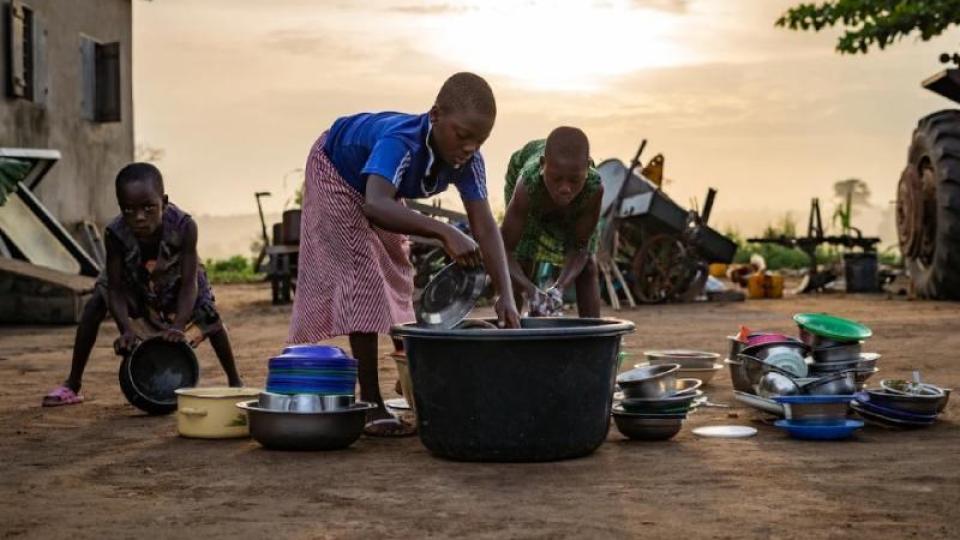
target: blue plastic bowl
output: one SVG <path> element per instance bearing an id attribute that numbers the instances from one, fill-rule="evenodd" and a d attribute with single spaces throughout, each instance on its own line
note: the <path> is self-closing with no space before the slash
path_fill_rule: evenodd
<path id="1" fill-rule="evenodd" d="M 932 423 L 937 419 L 938 414 L 926 415 L 918 414 L 891 408 L 881 406 L 869 401 L 869 396 L 861 400 L 859 395 L 856 401 L 859 406 L 869 412 L 873 412 L 882 416 L 896 420 L 901 420 L 909 422 L 928 423 Z"/>
<path id="2" fill-rule="evenodd" d="M 269 370 L 286 369 L 322 370 L 351 369 L 356 370 L 358 366 L 357 360 L 348 357 L 342 358 L 329 358 L 327 359 L 304 356 L 297 356 L 290 355 L 271 358 L 268 363 Z"/>
<path id="3" fill-rule="evenodd" d="M 789 404 L 817 404 L 848 403 L 854 400 L 858 396 L 852 395 L 796 395 L 792 396 L 775 396 L 772 398 L 775 402 Z"/>
<path id="4" fill-rule="evenodd" d="M 288 345 L 283 350 L 281 356 L 285 356 L 289 354 L 294 354 L 300 356 L 307 356 L 315 358 L 344 358 L 348 356 L 344 350 L 336 346 L 308 344 Z"/>
<path id="5" fill-rule="evenodd" d="M 786 430 L 791 437 L 804 440 L 839 440 L 848 438 L 852 435 L 854 431 L 863 427 L 864 423 L 858 420 L 847 420 L 836 423 L 833 422 L 827 423 L 797 422 L 790 420 L 779 420 L 775 422 L 775 426 Z"/>

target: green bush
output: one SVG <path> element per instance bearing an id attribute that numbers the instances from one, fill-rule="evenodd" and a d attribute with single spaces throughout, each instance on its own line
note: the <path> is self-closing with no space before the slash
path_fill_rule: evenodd
<path id="1" fill-rule="evenodd" d="M 218 260 L 208 259 L 205 263 L 205 268 L 209 279 L 213 284 L 236 283 L 250 283 L 262 281 L 265 278 L 263 274 L 255 272 L 253 266 L 253 261 L 241 255 L 236 255 L 227 259 L 222 259 Z"/>

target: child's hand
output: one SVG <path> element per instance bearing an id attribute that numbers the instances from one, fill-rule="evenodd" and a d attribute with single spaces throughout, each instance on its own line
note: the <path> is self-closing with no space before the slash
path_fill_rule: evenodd
<path id="1" fill-rule="evenodd" d="M 122 355 L 131 352 L 136 346 L 140 340 L 138 336 L 133 331 L 129 331 L 122 334 L 114 343 L 114 350 L 117 355 Z"/>
<path id="2" fill-rule="evenodd" d="M 184 331 L 178 328 L 171 326 L 162 332 L 161 336 L 165 340 L 169 342 L 186 342 L 186 337 Z"/>
<path id="3" fill-rule="evenodd" d="M 469 236 L 455 228 L 450 227 L 447 234 L 443 240 L 443 245 L 446 252 L 454 261 L 463 266 L 470 267 L 478 266 L 482 263 L 478 244 Z"/>
<path id="4" fill-rule="evenodd" d="M 501 325 L 503 328 L 520 328 L 520 316 L 512 298 L 506 298 L 502 296 L 497 299 L 494 307 Z"/>

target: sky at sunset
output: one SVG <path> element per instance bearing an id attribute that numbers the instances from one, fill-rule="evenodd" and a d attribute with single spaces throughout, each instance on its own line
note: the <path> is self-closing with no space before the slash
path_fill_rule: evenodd
<path id="1" fill-rule="evenodd" d="M 957 30 L 928 43 L 911 36 L 886 51 L 853 57 L 834 53 L 835 33 L 799 33 L 773 27 L 774 21 L 792 2 L 770 0 L 656 1 L 452 1 L 370 0 L 365 2 L 300 0 L 156 0 L 134 2 L 134 88 L 136 141 L 165 151 L 160 161 L 172 199 L 193 213 L 220 216 L 255 212 L 253 191 L 266 190 L 275 193 L 266 210 L 278 212 L 295 188 L 309 147 L 336 117 L 367 110 L 427 111 L 443 79 L 457 71 L 472 70 L 489 79 L 499 103 L 495 129 L 484 148 L 493 207 L 502 208 L 503 176 L 510 153 L 560 124 L 580 126 L 589 135 L 595 160 L 616 157 L 628 161 L 642 138 L 649 140 L 645 158 L 659 152 L 666 154 L 668 193 L 685 206 L 712 186 L 719 190 L 713 224 L 751 234 L 789 210 L 804 221 L 810 197 L 831 198 L 834 181 L 855 176 L 869 183 L 875 208 L 860 216 L 866 231 L 876 233 L 904 165 L 910 134 L 920 116 L 951 105 L 918 85 L 938 69 L 937 54 L 958 49 Z M 453 190 L 444 196 L 444 206 L 458 205 Z"/>

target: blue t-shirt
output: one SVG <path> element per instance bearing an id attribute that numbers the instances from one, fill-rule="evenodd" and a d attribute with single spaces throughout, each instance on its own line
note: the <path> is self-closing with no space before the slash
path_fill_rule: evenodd
<path id="1" fill-rule="evenodd" d="M 442 162 L 435 178 L 429 180 L 426 176 L 435 162 L 434 153 L 427 142 L 432 128 L 428 114 L 416 115 L 392 112 L 364 113 L 337 119 L 329 130 L 324 149 L 342 178 L 363 195 L 368 175 L 375 174 L 386 178 L 396 187 L 398 197 L 412 199 L 426 198 L 446 190 L 450 184 L 455 184 L 464 201 L 482 200 L 487 198 L 484 161 L 480 153 L 476 152 L 467 163 L 458 169 Z"/>

